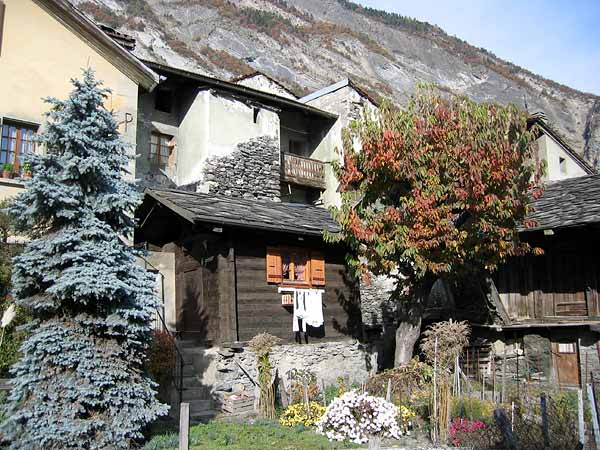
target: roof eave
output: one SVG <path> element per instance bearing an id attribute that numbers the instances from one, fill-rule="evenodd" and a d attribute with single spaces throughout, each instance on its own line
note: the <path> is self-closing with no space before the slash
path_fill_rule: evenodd
<path id="1" fill-rule="evenodd" d="M 322 237 L 325 230 L 313 230 L 304 228 L 284 227 L 273 225 L 254 223 L 247 223 L 208 216 L 195 215 L 165 198 L 151 188 L 146 188 L 143 193 L 151 196 L 154 200 L 163 205 L 193 224 L 202 223 L 208 223 L 216 225 L 231 226 L 229 227 L 269 231 L 274 231 L 299 235 L 310 236 L 315 236 Z M 331 232 L 336 232 L 333 230 L 327 230 Z"/>
<path id="2" fill-rule="evenodd" d="M 531 119 L 531 123 L 539 125 L 541 129 L 559 144 L 569 155 L 573 157 L 576 162 L 588 175 L 592 175 L 596 173 L 595 169 L 573 149 L 571 147 L 542 117 L 532 116 Z"/>
<path id="3" fill-rule="evenodd" d="M 82 38 L 100 54 L 132 80 L 151 92 L 160 80 L 157 74 L 103 32 L 96 24 L 66 0 L 34 0 L 37 4 L 70 30 Z"/>
<path id="4" fill-rule="evenodd" d="M 316 115 L 331 120 L 338 120 L 338 115 L 331 113 L 309 105 L 304 104 L 297 100 L 290 99 L 261 91 L 242 85 L 203 75 L 151 61 L 143 60 L 145 64 L 152 68 L 184 77 L 207 84 L 214 87 L 264 101 L 286 106 L 293 109 L 298 109 L 310 114 Z"/>

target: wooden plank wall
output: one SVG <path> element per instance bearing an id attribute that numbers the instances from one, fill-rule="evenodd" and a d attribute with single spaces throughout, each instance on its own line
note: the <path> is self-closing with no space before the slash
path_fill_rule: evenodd
<path id="1" fill-rule="evenodd" d="M 239 341 L 247 341 L 260 332 L 268 332 L 279 337 L 288 342 L 293 342 L 295 338 L 292 328 L 292 308 L 281 306 L 281 296 L 278 292 L 278 286 L 266 283 L 266 246 L 279 244 L 271 240 L 248 239 L 242 240 L 236 239 L 237 307 Z M 361 331 L 358 290 L 354 280 L 349 277 L 345 265 L 343 252 L 339 251 L 324 251 L 326 267 L 326 278 L 325 293 L 323 297 L 325 326 L 318 332 L 309 334 L 309 342 L 338 339 L 347 336 L 359 337 Z M 318 247 L 312 249 L 323 250 L 323 243 Z M 291 245 L 288 239 L 284 244 Z"/>
<path id="2" fill-rule="evenodd" d="M 547 238 L 538 244 L 545 250 L 545 254 L 540 256 L 530 255 L 513 259 L 498 270 L 494 277 L 501 299 L 511 319 L 520 320 L 579 317 L 600 317 L 599 291 L 600 271 L 600 261 L 597 254 L 595 244 L 599 245 L 597 239 L 585 240 L 585 234 L 577 236 L 572 232 L 567 234 Z"/>
<path id="3" fill-rule="evenodd" d="M 183 337 L 195 340 L 199 342 L 211 342 L 219 339 L 219 286 L 218 253 L 227 251 L 210 236 L 196 236 L 182 241 L 166 244 L 162 250 L 175 252 L 177 330 Z"/>

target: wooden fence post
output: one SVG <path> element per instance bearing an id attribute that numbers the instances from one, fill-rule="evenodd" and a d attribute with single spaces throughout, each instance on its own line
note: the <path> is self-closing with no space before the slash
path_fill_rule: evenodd
<path id="1" fill-rule="evenodd" d="M 386 397 L 386 401 L 390 402 L 391 400 L 391 390 L 392 392 L 391 385 L 391 378 L 389 378 L 388 381 L 387 386 Z"/>
<path id="2" fill-rule="evenodd" d="M 514 436 L 505 411 L 502 409 L 495 409 L 494 412 L 494 418 L 497 424 L 500 429 L 505 440 L 511 450 L 521 450 L 519 445 Z"/>
<path id="3" fill-rule="evenodd" d="M 600 448 L 600 429 L 598 421 L 598 417 L 597 412 L 593 389 L 592 390 L 592 385 L 588 383 L 587 386 L 587 390 L 591 413 L 594 436 L 596 444 L 596 448 Z"/>
<path id="4" fill-rule="evenodd" d="M 541 393 L 540 397 L 540 401 L 542 421 L 542 431 L 544 443 L 544 448 L 549 449 L 550 447 L 550 441 L 549 428 L 547 408 L 547 399 L 545 393 Z"/>
<path id="5" fill-rule="evenodd" d="M 505 343 L 504 349 L 502 363 L 502 374 L 501 395 L 501 403 L 503 403 L 506 401 L 505 394 L 505 389 L 506 369 L 506 345 Z"/>
<path id="6" fill-rule="evenodd" d="M 307 416 L 310 416 L 309 395 L 308 397 L 308 381 L 305 376 L 303 379 L 303 397 Z"/>
<path id="7" fill-rule="evenodd" d="M 584 412 L 583 397 L 582 390 L 578 389 L 577 393 L 578 397 L 578 427 L 580 447 L 583 448 L 585 447 L 585 439 L 584 416 Z"/>
<path id="8" fill-rule="evenodd" d="M 180 413 L 179 436 L 179 450 L 189 450 L 189 403 L 182 402 L 180 405 Z"/>

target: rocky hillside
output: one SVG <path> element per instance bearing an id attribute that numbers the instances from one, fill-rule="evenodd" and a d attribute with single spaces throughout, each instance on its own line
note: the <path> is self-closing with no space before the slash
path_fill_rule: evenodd
<path id="1" fill-rule="evenodd" d="M 227 79 L 257 69 L 282 81 L 300 95 L 348 76 L 374 95 L 390 98 L 397 102 L 406 101 L 418 81 L 435 82 L 450 92 L 465 94 L 477 100 L 519 104 L 532 112 L 544 112 L 548 119 L 585 158 L 597 166 L 600 155 L 600 97 L 578 91 L 543 78 L 498 58 L 484 49 L 476 48 L 461 40 L 448 35 L 438 27 L 398 15 L 359 6 L 345 0 L 70 0 L 97 21 L 133 35 L 137 38 L 136 54 L 140 57 Z"/>

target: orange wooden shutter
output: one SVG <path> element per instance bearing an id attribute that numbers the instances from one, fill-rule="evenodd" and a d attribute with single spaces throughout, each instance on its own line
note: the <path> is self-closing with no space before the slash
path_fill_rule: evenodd
<path id="1" fill-rule="evenodd" d="M 312 285 L 322 286 L 325 285 L 325 265 L 324 256 L 320 253 L 313 252 L 311 255 L 311 265 L 310 263 Z"/>
<path id="2" fill-rule="evenodd" d="M 267 283 L 282 283 L 282 267 L 281 254 L 279 248 L 273 247 L 267 247 L 266 264 Z"/>

